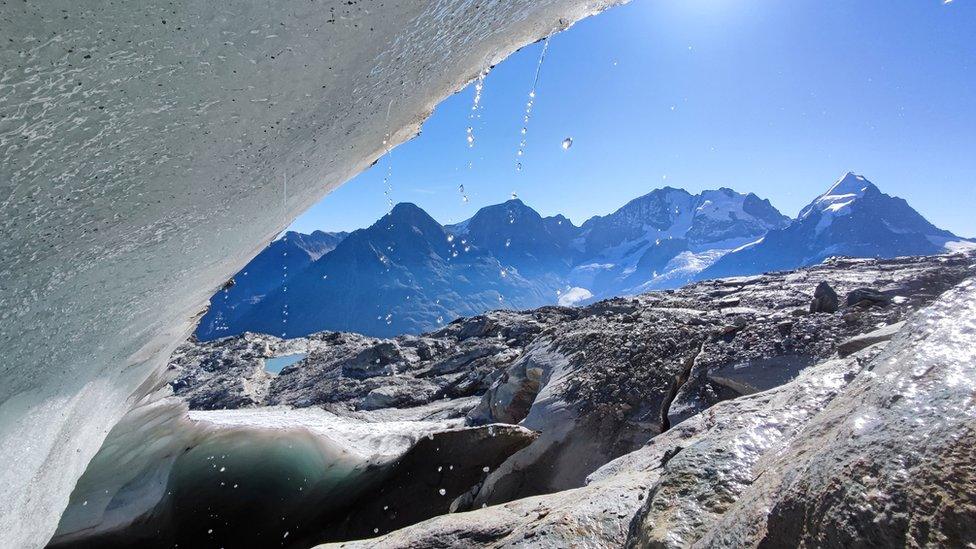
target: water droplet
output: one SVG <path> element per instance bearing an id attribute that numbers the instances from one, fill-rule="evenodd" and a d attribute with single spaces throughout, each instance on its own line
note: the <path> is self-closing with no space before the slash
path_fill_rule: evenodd
<path id="1" fill-rule="evenodd" d="M 454 238 L 455 238 L 453 234 L 448 234 L 447 237 L 447 241 L 449 242 L 453 242 Z"/>
<path id="2" fill-rule="evenodd" d="M 500 276 L 504 278 L 505 277 L 507 277 L 507 271 L 503 269 L 501 270 L 500 271 Z"/>
<path id="3" fill-rule="evenodd" d="M 522 165 L 518 158 L 524 156 L 525 141 L 524 137 L 527 133 L 527 126 L 530 119 L 540 75 L 545 56 L 549 46 L 550 37 L 547 37 L 543 45 L 536 68 L 532 86 L 528 95 L 529 99 L 526 103 L 525 111 L 523 117 L 523 126 L 519 132 L 523 137 L 518 150 L 515 168 L 517 172 L 522 172 Z"/>
<path id="4" fill-rule="evenodd" d="M 561 145 L 564 150 L 568 150 L 572 145 L 574 140 L 570 137 L 568 137 L 563 140 Z"/>
<path id="5" fill-rule="evenodd" d="M 490 470 L 490 468 L 488 466 L 484 466 L 482 470 L 484 473 L 488 473 Z"/>
<path id="6" fill-rule="evenodd" d="M 446 495 L 446 490 L 443 488 L 442 488 L 438 490 L 438 493 L 442 496 Z"/>
<path id="7" fill-rule="evenodd" d="M 505 246 L 506 247 L 510 247 L 511 243 L 511 239 L 509 238 L 510 239 L 506 239 Z"/>

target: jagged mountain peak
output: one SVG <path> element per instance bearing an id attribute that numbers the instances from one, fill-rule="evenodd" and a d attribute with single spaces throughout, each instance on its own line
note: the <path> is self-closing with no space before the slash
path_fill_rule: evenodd
<path id="1" fill-rule="evenodd" d="M 877 187 L 863 176 L 857 174 L 852 171 L 849 171 L 832 185 L 824 195 L 862 194 L 869 188 L 877 189 Z"/>
<path id="2" fill-rule="evenodd" d="M 877 257 L 891 257 L 934 254 L 971 246 L 969 242 L 933 225 L 903 199 L 885 194 L 866 178 L 849 171 L 802 210 L 795 221 L 785 228 L 771 231 L 761 240 L 726 255 L 700 274 L 704 278 L 728 276 L 797 268 L 818 263 L 830 256 Z"/>
<path id="3" fill-rule="evenodd" d="M 250 275 L 237 278 L 238 285 L 216 296 L 203 335 L 212 337 L 247 330 L 279 330 L 284 304 L 288 303 L 288 334 L 337 328 L 385 335 L 429 329 L 460 314 L 477 314 L 496 307 L 531 307 L 556 302 L 557 296 L 586 295 L 594 299 L 680 286 L 697 277 L 755 273 L 809 265 L 831 255 L 874 256 L 916 255 L 975 245 L 933 226 L 901 199 L 884 194 L 864 177 L 851 172 L 832 183 L 794 221 L 781 214 L 768 200 L 724 186 L 693 193 L 674 187 L 660 187 L 632 200 L 609 215 L 592 217 L 579 228 L 563 215 L 544 217 L 517 198 L 481 208 L 461 224 L 442 226 L 420 206 L 407 202 L 397 204 L 372 226 L 353 232 L 329 253 L 317 258 L 314 242 L 327 242 L 329 233 L 288 233 L 249 265 Z"/>
<path id="4" fill-rule="evenodd" d="M 844 211 L 856 200 L 863 197 L 867 194 L 883 194 L 875 185 L 864 177 L 848 171 L 844 176 L 839 179 L 826 191 L 815 199 L 800 212 L 797 219 L 805 219 L 815 212 L 828 211 L 834 213 L 840 213 Z"/>
<path id="5" fill-rule="evenodd" d="M 431 223 L 437 223 L 425 210 L 413 203 L 407 202 L 400 202 L 393 206 L 389 213 L 384 216 L 378 223 L 385 221 L 402 222 L 410 223 L 418 221 L 426 224 Z"/>

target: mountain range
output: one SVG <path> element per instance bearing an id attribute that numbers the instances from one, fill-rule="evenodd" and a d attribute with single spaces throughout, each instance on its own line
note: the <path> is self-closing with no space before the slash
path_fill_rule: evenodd
<path id="1" fill-rule="evenodd" d="M 785 270 L 816 264 L 831 256 L 884 257 L 931 254 L 976 246 L 974 242 L 933 226 L 901 198 L 889 196 L 863 177 L 849 172 L 791 219 L 778 211 L 768 200 L 724 188 L 694 194 L 667 186 L 636 198 L 609 215 L 594 217 L 577 226 L 563 216 L 544 217 L 517 199 L 483 208 L 465 222 L 442 226 L 417 205 L 401 202 L 372 226 L 349 233 L 284 233 L 234 277 L 234 283 L 217 292 L 195 335 L 206 341 L 251 330 L 291 338 L 325 330 L 351 331 L 381 337 L 432 330 L 460 316 L 470 316 L 498 308 L 525 309 L 551 304 L 572 305 L 607 297 L 679 287 L 694 280 Z"/>

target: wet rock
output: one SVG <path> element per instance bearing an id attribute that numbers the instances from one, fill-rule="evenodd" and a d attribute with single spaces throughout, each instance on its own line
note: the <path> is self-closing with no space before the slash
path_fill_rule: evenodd
<path id="1" fill-rule="evenodd" d="M 839 307 L 839 297 L 830 285 L 826 282 L 822 281 L 817 286 L 815 290 L 813 300 L 811 301 L 809 311 L 812 313 L 833 313 L 837 311 Z"/>
<path id="2" fill-rule="evenodd" d="M 945 295 L 937 303 L 909 321 L 884 352 L 863 369 L 843 392 L 808 420 L 801 435 L 783 447 L 783 451 L 753 471 L 753 481 L 700 537 L 701 546 L 916 547 L 930 546 L 963 547 L 976 544 L 976 502 L 972 495 L 976 486 L 976 459 L 972 451 L 976 429 L 972 414 L 972 383 L 967 381 L 976 378 L 976 363 L 973 359 L 976 310 L 976 284 L 970 281 Z"/>

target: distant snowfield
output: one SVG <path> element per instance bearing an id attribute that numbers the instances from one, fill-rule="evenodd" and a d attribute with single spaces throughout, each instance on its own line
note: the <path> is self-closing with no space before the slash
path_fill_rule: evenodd
<path id="1" fill-rule="evenodd" d="M 593 293 L 588 290 L 589 289 L 578 287 L 573 287 L 559 295 L 558 304 L 561 306 L 571 306 L 582 302 L 593 297 Z"/>

